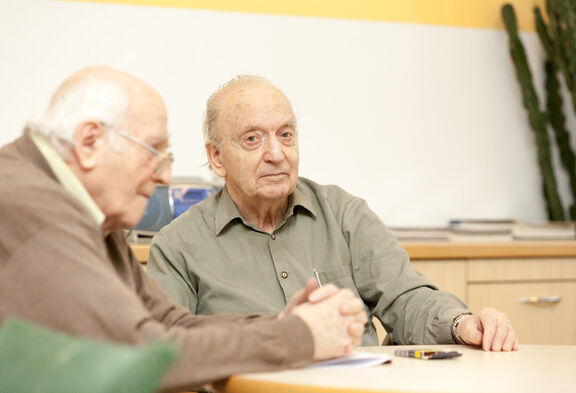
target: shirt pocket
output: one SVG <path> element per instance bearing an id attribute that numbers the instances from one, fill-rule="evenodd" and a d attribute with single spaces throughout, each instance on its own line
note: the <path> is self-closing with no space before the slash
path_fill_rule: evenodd
<path id="1" fill-rule="evenodd" d="M 345 266 L 332 270 L 322 272 L 318 272 L 320 280 L 323 285 L 326 284 L 331 283 L 335 285 L 339 288 L 350 288 L 358 297 L 358 292 L 355 285 L 352 275 L 349 268 Z"/>

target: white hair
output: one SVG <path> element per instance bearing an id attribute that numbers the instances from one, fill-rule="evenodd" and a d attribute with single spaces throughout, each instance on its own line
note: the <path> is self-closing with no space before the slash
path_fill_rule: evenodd
<path id="1" fill-rule="evenodd" d="M 42 115 L 31 121 L 27 125 L 27 130 L 39 133 L 45 136 L 64 159 L 68 158 L 69 147 L 73 146 L 74 133 L 78 125 L 85 121 L 93 121 L 101 123 L 107 127 L 121 127 L 126 119 L 129 102 L 129 94 L 125 87 L 111 79 L 94 74 L 89 76 L 70 80 L 63 84 L 54 95 L 50 103 Z M 113 147 L 120 149 L 121 138 L 116 137 L 115 133 L 107 133 L 110 142 Z"/>

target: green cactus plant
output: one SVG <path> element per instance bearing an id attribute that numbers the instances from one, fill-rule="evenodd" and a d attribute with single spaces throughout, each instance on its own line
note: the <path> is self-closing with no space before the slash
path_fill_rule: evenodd
<path id="1" fill-rule="evenodd" d="M 510 4 L 507 4 L 502 7 L 502 16 L 509 36 L 510 48 L 510 52 L 516 71 L 516 75 L 521 87 L 523 98 L 523 103 L 528 113 L 529 121 L 537 143 L 538 161 L 542 182 L 542 188 L 544 193 L 548 215 L 551 220 L 556 221 L 565 219 L 562 203 L 557 190 L 556 180 L 552 163 L 550 143 L 547 131 L 546 116 L 540 109 L 539 100 L 532 81 L 532 74 L 526 56 L 525 50 L 519 37 L 514 10 Z"/>
<path id="2" fill-rule="evenodd" d="M 576 220 L 576 157 L 571 147 L 570 132 L 566 129 L 563 111 L 563 103 L 558 75 L 561 74 L 571 98 L 573 110 L 576 114 L 576 0 L 546 0 L 548 23 L 547 25 L 538 6 L 534 10 L 536 30 L 548 59 L 545 62 L 546 84 L 546 112 L 542 111 L 533 85 L 532 78 L 523 47 L 517 33 L 516 20 L 513 7 L 509 4 L 502 6 L 502 16 L 510 39 L 510 50 L 524 99 L 524 105 L 528 111 L 531 127 L 534 132 L 538 148 L 538 160 L 543 180 L 543 188 L 550 220 L 564 220 L 564 210 L 558 193 L 552 164 L 550 142 L 548 137 L 547 124 L 553 131 L 562 166 L 567 174 L 574 203 L 569 208 L 569 215 L 572 220 Z"/>

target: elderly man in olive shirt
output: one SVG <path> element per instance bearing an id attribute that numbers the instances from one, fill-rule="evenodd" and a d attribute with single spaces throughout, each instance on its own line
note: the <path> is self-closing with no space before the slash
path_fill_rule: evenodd
<path id="1" fill-rule="evenodd" d="M 277 313 L 316 270 L 322 283 L 331 283 L 352 289 L 364 302 L 371 315 L 379 319 L 394 342 L 402 344 L 422 344 L 463 343 L 482 346 L 485 350 L 504 351 L 516 350 L 518 345 L 514 331 L 505 315 L 490 307 L 473 314 L 456 296 L 438 290 L 427 278 L 412 269 L 407 255 L 381 221 L 368 207 L 365 201 L 349 194 L 337 186 L 324 186 L 298 176 L 298 134 L 291 104 L 281 91 L 262 78 L 251 76 L 241 76 L 227 83 L 208 99 L 204 131 L 208 158 L 212 170 L 226 181 L 221 192 L 194 206 L 164 229 L 152 241 L 148 272 L 176 302 L 199 314 L 211 314 L 222 311 Z M 375 332 L 368 328 L 363 339 L 363 345 L 377 345 Z"/>

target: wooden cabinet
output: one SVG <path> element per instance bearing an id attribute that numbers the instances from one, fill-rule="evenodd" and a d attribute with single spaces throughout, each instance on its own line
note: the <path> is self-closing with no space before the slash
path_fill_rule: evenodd
<path id="1" fill-rule="evenodd" d="M 510 248 L 511 243 L 494 245 L 432 244 L 428 255 L 423 244 L 407 244 L 403 245 L 411 256 L 416 255 L 412 262 L 414 268 L 428 276 L 440 289 L 453 293 L 465 301 L 473 312 L 485 307 L 492 306 L 505 313 L 511 321 L 522 344 L 576 344 L 576 242 L 554 242 L 558 247 L 551 247 L 550 242 L 518 243 L 514 246 L 528 246 L 515 252 Z M 446 253 L 441 252 L 442 246 L 446 247 Z M 411 253 L 411 246 L 417 249 Z M 467 255 L 465 247 L 469 247 Z M 445 259 L 437 259 L 441 255 Z M 527 248 L 533 252 L 528 253 Z"/>
<path id="2" fill-rule="evenodd" d="M 504 283 L 470 283 L 468 289 L 468 304 L 473 311 L 489 305 L 505 312 L 515 328 L 518 337 L 521 343 L 528 344 L 576 344 L 576 281 L 572 282 L 551 282 L 529 283 L 522 282 Z"/>
<path id="3" fill-rule="evenodd" d="M 468 262 L 467 295 L 467 302 L 472 309 L 476 310 L 490 305 L 506 313 L 515 327 L 518 336 L 524 344 L 576 344 L 576 258 L 547 258 L 545 259 L 510 260 L 473 260 Z"/>

